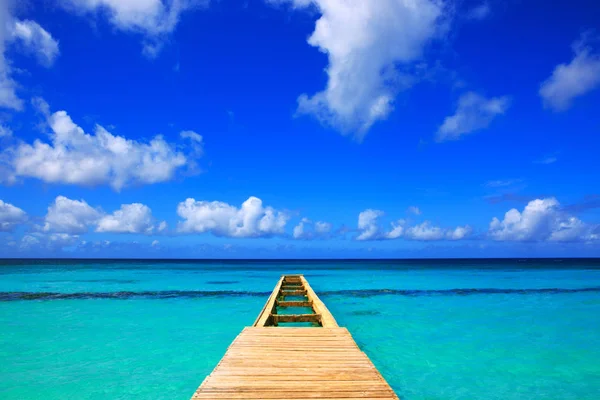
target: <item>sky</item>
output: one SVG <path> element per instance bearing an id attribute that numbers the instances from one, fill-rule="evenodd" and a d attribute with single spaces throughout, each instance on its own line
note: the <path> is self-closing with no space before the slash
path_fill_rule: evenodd
<path id="1" fill-rule="evenodd" d="M 568 257 L 600 257 L 600 3 L 594 0 L 482 0 L 70 0 L 24 1 L 0 0 L 0 257 L 259 258 Z"/>

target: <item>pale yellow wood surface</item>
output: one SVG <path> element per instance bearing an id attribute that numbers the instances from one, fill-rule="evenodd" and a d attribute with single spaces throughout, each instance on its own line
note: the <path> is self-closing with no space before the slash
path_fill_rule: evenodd
<path id="1" fill-rule="evenodd" d="M 306 279 L 302 276 L 300 276 L 301 281 L 307 293 L 308 298 L 313 301 L 313 308 L 316 314 L 321 314 L 321 323 L 324 328 L 329 328 L 338 327 L 337 323 L 333 316 L 324 304 L 319 298 L 313 290 Z"/>
<path id="2" fill-rule="evenodd" d="M 319 298 L 303 275 L 283 275 L 278 282 L 264 307 L 253 325 L 255 327 L 263 327 L 276 325 L 280 322 L 299 322 L 303 321 L 310 322 L 315 322 L 326 328 L 339 327 L 333 316 L 324 304 Z M 276 313 L 277 306 L 283 306 L 294 307 L 286 301 L 286 296 L 305 296 L 303 303 L 309 303 L 317 317 L 313 318 L 298 315 L 295 319 L 288 314 L 284 317 L 277 316 Z M 298 300 L 293 303 L 299 304 Z"/>
<path id="3" fill-rule="evenodd" d="M 254 326 L 265 326 L 269 317 L 272 312 L 274 307 L 284 279 L 284 276 L 282 276 L 276 285 L 267 302 L 259 315 L 255 321 Z"/>
<path id="4" fill-rule="evenodd" d="M 218 365 L 204 381 L 193 396 L 191 400 L 210 399 L 269 399 L 274 400 L 293 399 L 297 400 L 312 399 L 399 399 L 368 358 L 358 347 L 346 328 L 325 328 L 321 327 L 307 328 L 250 327 L 243 330 L 233 342 Z"/>

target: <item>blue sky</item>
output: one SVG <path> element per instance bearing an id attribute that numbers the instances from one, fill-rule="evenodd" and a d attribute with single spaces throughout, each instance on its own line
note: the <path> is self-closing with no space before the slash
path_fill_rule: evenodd
<path id="1" fill-rule="evenodd" d="M 384 0 L 373 2 L 346 0 L 53 0 L 45 2 L 0 0 L 0 254 L 4 256 L 280 258 L 600 256 L 600 4 L 595 1 L 516 1 Z"/>

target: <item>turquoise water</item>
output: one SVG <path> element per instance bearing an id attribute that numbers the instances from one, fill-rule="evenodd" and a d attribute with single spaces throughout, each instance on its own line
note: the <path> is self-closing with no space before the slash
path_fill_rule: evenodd
<path id="1" fill-rule="evenodd" d="M 429 261 L 325 262 L 242 262 L 216 263 L 96 261 L 0 261 L 0 398 L 4 400 L 23 399 L 188 399 L 217 362 L 242 327 L 252 324 L 281 273 L 304 273 L 339 322 L 348 328 L 401 398 L 410 400 L 501 399 L 600 399 L 600 262 L 592 260 L 566 261 Z"/>

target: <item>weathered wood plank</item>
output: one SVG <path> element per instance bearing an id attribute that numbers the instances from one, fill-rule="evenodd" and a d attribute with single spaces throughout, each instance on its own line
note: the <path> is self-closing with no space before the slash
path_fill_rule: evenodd
<path id="1" fill-rule="evenodd" d="M 346 328 L 341 328 L 305 279 L 301 276 L 282 276 L 253 326 L 245 328 L 232 343 L 215 369 L 202 383 L 191 400 L 212 399 L 227 399 L 304 400 L 323 399 L 332 400 L 355 399 L 399 400 L 393 391 L 366 355 L 359 348 Z M 281 296 L 283 286 L 291 281 L 297 281 L 307 295 L 307 301 L 292 301 L 276 300 Z M 315 314 L 277 315 L 277 307 L 286 305 L 290 307 L 312 307 Z M 301 321 L 320 322 L 323 327 L 274 327 L 280 322 L 297 322 Z"/>
<path id="2" fill-rule="evenodd" d="M 304 296 L 308 293 L 307 292 L 306 290 L 281 290 L 281 292 L 280 292 L 282 296 Z"/>
<path id="3" fill-rule="evenodd" d="M 272 312 L 279 293 L 280 289 L 284 279 L 283 275 L 278 282 L 268 300 L 263 309 L 255 321 L 254 326 L 265 326 Z"/>
<path id="4" fill-rule="evenodd" d="M 280 307 L 312 307 L 312 301 L 278 301 L 277 300 L 276 305 Z"/>
<path id="5" fill-rule="evenodd" d="M 306 279 L 302 275 L 301 277 L 302 282 L 307 294 L 308 298 L 313 300 L 313 308 L 316 313 L 321 314 L 322 318 L 322 326 L 327 328 L 328 327 L 337 327 L 338 325 L 336 321 L 323 302 L 319 298 L 313 290 Z"/>
<path id="6" fill-rule="evenodd" d="M 304 322 L 311 322 L 320 323 L 322 317 L 318 314 L 291 314 L 287 315 L 272 315 L 276 323 Z"/>

